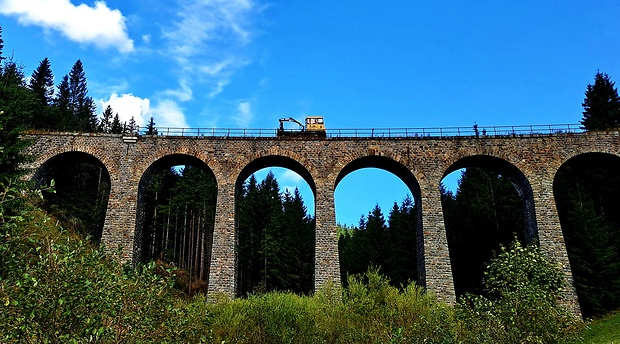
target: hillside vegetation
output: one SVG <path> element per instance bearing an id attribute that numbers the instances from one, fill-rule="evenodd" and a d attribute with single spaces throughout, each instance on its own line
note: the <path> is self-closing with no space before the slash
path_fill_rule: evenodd
<path id="1" fill-rule="evenodd" d="M 277 343 L 285 342 L 304 343 L 407 343 L 424 341 L 431 343 L 514 343 L 563 342 L 573 340 L 580 323 L 556 303 L 563 282 L 559 270 L 544 260 L 535 248 L 523 247 L 517 242 L 509 249 L 504 250 L 488 269 L 485 284 L 491 297 L 471 296 L 455 307 L 448 306 L 414 284 L 399 288 L 394 287 L 375 270 L 349 277 L 347 288 L 327 287 L 310 296 L 301 296 L 290 293 L 253 294 L 245 298 L 231 300 L 223 296 L 214 298 L 218 301 L 210 304 L 202 295 L 187 297 L 175 290 L 171 275 L 151 264 L 132 269 L 121 265 L 84 237 L 63 228 L 60 223 L 41 210 L 28 205 L 15 216 L 3 220 L 0 246 L 0 255 L 4 258 L 0 270 L 0 299 L 3 305 L 0 317 L 0 341 L 8 343 L 75 342 L 161 342 L 178 343 L 184 342 Z M 507 285 L 508 280 L 519 282 Z"/>

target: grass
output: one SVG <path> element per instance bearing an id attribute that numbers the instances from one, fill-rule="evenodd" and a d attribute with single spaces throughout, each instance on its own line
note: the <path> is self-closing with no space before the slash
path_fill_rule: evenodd
<path id="1" fill-rule="evenodd" d="M 591 321 L 582 333 L 582 339 L 574 344 L 582 343 L 595 344 L 620 344 L 620 310 Z"/>

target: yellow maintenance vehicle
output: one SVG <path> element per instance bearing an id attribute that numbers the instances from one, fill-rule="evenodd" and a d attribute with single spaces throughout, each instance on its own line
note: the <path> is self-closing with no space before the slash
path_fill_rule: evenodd
<path id="1" fill-rule="evenodd" d="M 279 119 L 280 125 L 277 132 L 277 136 L 300 137 L 310 136 L 321 137 L 326 137 L 326 133 L 325 128 L 324 121 L 322 116 L 307 116 L 305 119 L 305 127 L 303 124 L 291 117 Z M 299 130 L 284 130 L 284 122 L 291 122 L 295 123 L 299 125 Z"/>

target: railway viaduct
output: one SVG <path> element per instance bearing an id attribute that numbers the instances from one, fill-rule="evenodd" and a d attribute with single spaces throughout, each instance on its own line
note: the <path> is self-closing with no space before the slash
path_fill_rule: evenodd
<path id="1" fill-rule="evenodd" d="M 137 135 L 129 137 L 110 134 L 32 133 L 24 136 L 33 142 L 28 151 L 36 159 L 26 167 L 31 168 L 31 179 L 44 178 L 46 166 L 59 157 L 74 154 L 95 161 L 109 172 L 111 186 L 102 238 L 102 242 L 110 248 L 120 248 L 124 260 L 136 260 L 140 253 L 142 198 L 150 177 L 163 168 L 187 164 L 203 168 L 215 178 L 218 189 L 208 293 L 221 292 L 234 295 L 236 286 L 235 255 L 235 196 L 248 176 L 262 168 L 274 166 L 291 169 L 304 178 L 314 192 L 316 225 L 315 260 L 315 288 L 331 281 L 338 282 L 340 274 L 334 203 L 334 190 L 343 177 L 359 168 L 374 167 L 392 172 L 408 186 L 418 207 L 418 268 L 421 284 L 448 302 L 456 302 L 440 195 L 440 183 L 443 177 L 453 171 L 468 166 L 484 166 L 509 178 L 522 198 L 527 240 L 537 242 L 546 254 L 562 264 L 569 283 L 565 300 L 576 313 L 580 313 L 576 293 L 572 285 L 572 274 L 553 196 L 553 181 L 558 169 L 570 159 L 583 155 L 605 155 L 618 156 L 620 152 L 620 134 L 616 132 L 573 133 L 451 137 L 280 138 L 276 137 L 157 136 Z"/>

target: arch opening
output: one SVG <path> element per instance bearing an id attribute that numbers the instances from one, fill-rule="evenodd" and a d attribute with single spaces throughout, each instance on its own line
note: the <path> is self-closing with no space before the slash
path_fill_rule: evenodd
<path id="1" fill-rule="evenodd" d="M 250 294 L 279 290 L 305 294 L 312 293 L 314 286 L 315 224 L 314 209 L 314 193 L 316 189 L 310 174 L 304 166 L 291 158 L 280 156 L 267 156 L 254 161 L 244 168 L 236 183 L 236 212 L 237 296 L 246 296 Z"/>
<path id="2" fill-rule="evenodd" d="M 467 293 L 483 294 L 482 278 L 486 264 L 502 246 L 508 247 L 515 238 L 525 244 L 538 243 L 538 234 L 531 186 L 521 171 L 511 164 L 499 158 L 488 156 L 470 156 L 457 161 L 445 172 L 440 191 L 456 296 L 459 297 Z"/>
<path id="3" fill-rule="evenodd" d="M 134 252 L 138 260 L 142 262 L 156 261 L 166 267 L 176 269 L 177 287 L 187 293 L 192 294 L 199 292 L 206 293 L 208 289 L 212 250 L 217 191 L 217 184 L 214 174 L 204 162 L 195 157 L 187 155 L 176 154 L 157 159 L 143 174 L 139 186 Z"/>
<path id="4" fill-rule="evenodd" d="M 340 261 L 341 283 L 347 285 L 347 276 L 366 272 L 371 267 L 379 267 L 379 272 L 389 278 L 391 284 L 395 286 L 403 286 L 413 281 L 423 284 L 420 272 L 424 267 L 421 222 L 420 188 L 411 171 L 401 164 L 387 157 L 371 156 L 354 160 L 344 168 L 336 178 L 335 198 L 336 214 L 338 226 L 338 241 Z M 353 216 L 357 216 L 358 222 L 353 224 Z M 366 199 L 368 203 L 360 204 Z"/>
<path id="5" fill-rule="evenodd" d="M 587 318 L 607 313 L 620 307 L 620 211 L 620 198 L 620 157 L 604 153 L 586 153 L 567 160 L 557 171 L 553 184 L 553 192 L 574 282 L 583 316 Z"/>
<path id="6" fill-rule="evenodd" d="M 54 180 L 54 192 L 43 191 L 44 200 L 43 208 L 55 216 L 63 220 L 63 224 L 76 231 L 91 236 L 95 242 L 99 242 L 102 236 L 110 190 L 110 176 L 108 170 L 101 161 L 92 155 L 81 152 L 65 152 L 51 158 L 41 165 L 32 178 L 37 186 L 49 185 Z"/>

